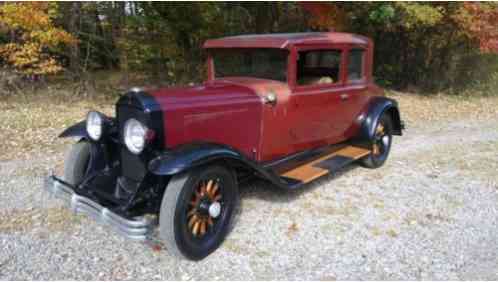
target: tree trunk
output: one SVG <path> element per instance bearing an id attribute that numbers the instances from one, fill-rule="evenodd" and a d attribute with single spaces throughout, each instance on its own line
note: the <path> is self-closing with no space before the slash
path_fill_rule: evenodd
<path id="1" fill-rule="evenodd" d="M 68 17 L 69 17 L 68 31 L 78 38 L 80 25 L 79 26 L 81 11 L 81 2 L 73 2 L 70 6 Z M 78 44 L 75 44 L 70 47 L 69 66 L 70 71 L 73 73 L 75 80 L 79 79 L 81 73 L 80 58 L 80 50 Z"/>

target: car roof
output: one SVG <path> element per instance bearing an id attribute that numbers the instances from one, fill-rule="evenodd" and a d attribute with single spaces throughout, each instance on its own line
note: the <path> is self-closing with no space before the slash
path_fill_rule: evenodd
<path id="1" fill-rule="evenodd" d="M 225 37 L 216 39 L 207 40 L 204 44 L 203 48 L 272 48 L 289 49 L 297 45 L 330 44 L 354 44 L 367 45 L 370 40 L 366 37 L 350 33 L 334 32 L 306 32 L 304 33 L 282 33 L 260 34 L 251 34 Z"/>

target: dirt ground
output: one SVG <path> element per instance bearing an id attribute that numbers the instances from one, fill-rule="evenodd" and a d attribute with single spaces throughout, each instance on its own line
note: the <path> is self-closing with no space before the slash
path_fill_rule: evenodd
<path id="1" fill-rule="evenodd" d="M 310 279 L 319 280 L 352 279 L 447 279 L 498 280 L 498 98 L 470 98 L 461 100 L 446 96 L 429 97 L 391 93 L 398 100 L 407 128 L 404 136 L 395 138 L 390 158 L 384 167 L 371 171 L 353 164 L 330 176 L 325 177 L 296 192 L 284 193 L 264 182 L 254 181 L 241 187 L 241 205 L 234 228 L 220 249 L 203 261 L 197 263 L 175 259 L 165 250 L 156 250 L 147 245 L 128 241 L 104 227 L 83 216 L 74 216 L 56 200 L 48 197 L 41 189 L 42 183 L 50 168 L 61 165 L 66 142 L 55 137 L 63 128 L 84 118 L 87 111 L 93 108 L 112 113 L 112 101 L 59 101 L 47 103 L 44 99 L 25 101 L 0 101 L 1 138 L 0 155 L 0 280 L 39 279 L 45 280 L 76 279 L 179 279 L 183 280 L 244 279 Z"/>

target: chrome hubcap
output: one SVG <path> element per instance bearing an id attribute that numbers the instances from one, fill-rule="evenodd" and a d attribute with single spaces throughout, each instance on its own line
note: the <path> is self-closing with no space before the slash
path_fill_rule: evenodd
<path id="1" fill-rule="evenodd" d="M 213 202 L 209 207 L 209 214 L 212 218 L 216 218 L 220 215 L 221 211 L 221 204 L 218 202 Z"/>

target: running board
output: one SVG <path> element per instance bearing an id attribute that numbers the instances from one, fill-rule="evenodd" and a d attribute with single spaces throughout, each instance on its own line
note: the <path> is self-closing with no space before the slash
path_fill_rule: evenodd
<path id="1" fill-rule="evenodd" d="M 284 180 L 291 186 L 296 187 L 310 182 L 320 177 L 333 172 L 357 160 L 370 154 L 370 150 L 350 145 L 330 150 L 317 157 L 312 158 L 308 163 L 300 164 L 298 166 L 279 173 L 280 177 Z"/>

